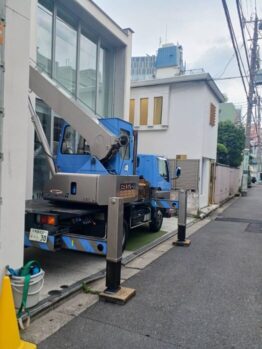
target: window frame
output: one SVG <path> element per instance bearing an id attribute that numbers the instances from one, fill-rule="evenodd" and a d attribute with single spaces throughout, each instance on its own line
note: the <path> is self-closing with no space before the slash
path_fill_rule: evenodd
<path id="1" fill-rule="evenodd" d="M 155 97 L 154 98 L 154 106 L 153 121 L 153 125 L 161 125 L 162 123 L 163 107 L 163 96 L 157 96 Z M 160 108 L 160 114 L 158 115 L 156 115 L 157 111 L 157 101 L 161 101 Z M 159 118 L 159 122 L 158 120 Z"/>
<path id="2" fill-rule="evenodd" d="M 149 98 L 147 97 L 142 97 L 144 98 L 140 98 L 140 117 L 139 122 L 140 120 L 139 125 L 142 126 L 147 126 L 148 124 L 148 116 L 149 102 Z M 145 111 L 145 115 L 142 114 L 144 114 L 142 108 L 143 110 L 143 103 L 146 102 Z M 145 118 L 145 121 L 142 122 L 143 118 Z"/>
<path id="3" fill-rule="evenodd" d="M 131 98 L 129 102 L 129 122 L 133 124 L 134 126 L 135 122 L 135 98 Z"/>
<path id="4" fill-rule="evenodd" d="M 56 23 L 58 18 L 65 22 L 70 27 L 76 30 L 77 37 L 76 50 L 76 72 L 75 83 L 76 85 L 73 93 L 69 91 L 73 98 L 74 98 L 88 108 L 93 110 L 96 115 L 105 117 L 113 115 L 114 84 L 115 64 L 115 49 L 110 47 L 105 38 L 95 32 L 76 15 L 74 15 L 72 19 L 68 21 L 66 20 L 68 16 L 71 17 L 67 8 L 63 4 L 56 0 L 38 0 L 38 7 L 40 5 L 50 11 L 51 6 L 52 20 L 51 55 L 51 70 L 50 77 L 57 82 L 56 75 L 56 66 L 55 62 L 56 52 Z M 96 44 L 97 48 L 96 75 L 99 75 L 99 53 L 100 49 L 104 49 L 107 54 L 107 64 L 109 68 L 106 69 L 107 72 L 106 85 L 104 89 L 108 94 L 104 96 L 103 111 L 103 116 L 99 112 L 99 78 L 96 79 L 96 85 L 95 108 L 94 110 L 79 98 L 79 87 L 80 79 L 79 81 L 80 58 L 80 46 L 81 34 Z M 58 16 L 58 12 L 65 13 L 65 16 Z M 58 82 L 61 86 L 67 90 L 59 81 Z M 44 4 L 52 4 L 46 6 Z"/>

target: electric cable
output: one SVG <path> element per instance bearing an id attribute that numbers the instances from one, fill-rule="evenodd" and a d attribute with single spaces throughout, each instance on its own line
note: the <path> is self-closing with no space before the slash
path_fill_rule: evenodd
<path id="1" fill-rule="evenodd" d="M 228 26 L 232 44 L 233 46 L 237 61 L 238 66 L 242 81 L 243 86 L 247 97 L 248 97 L 248 94 L 246 86 L 244 79 L 243 73 L 241 68 L 241 64 L 237 46 L 233 32 L 233 28 L 230 16 L 227 5 L 226 0 L 222 0 L 222 2 Z"/>

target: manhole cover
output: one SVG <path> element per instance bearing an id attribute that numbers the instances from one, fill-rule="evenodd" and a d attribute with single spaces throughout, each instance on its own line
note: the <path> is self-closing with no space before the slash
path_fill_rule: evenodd
<path id="1" fill-rule="evenodd" d="M 245 230 L 247 232 L 258 233 L 262 233 L 262 224 L 260 223 L 252 223 L 248 224 L 248 225 Z"/>
<path id="2" fill-rule="evenodd" d="M 70 287 L 67 285 L 61 285 L 60 288 L 62 289 L 66 289 Z"/>
<path id="3" fill-rule="evenodd" d="M 58 290 L 52 290 L 47 293 L 51 296 L 60 296 L 62 293 L 62 291 Z"/>

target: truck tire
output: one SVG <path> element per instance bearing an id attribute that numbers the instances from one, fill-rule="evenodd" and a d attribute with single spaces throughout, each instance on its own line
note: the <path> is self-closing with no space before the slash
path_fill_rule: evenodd
<path id="1" fill-rule="evenodd" d="M 159 209 L 153 209 L 151 213 L 151 221 L 149 225 L 150 231 L 153 232 L 158 232 L 161 228 L 163 221 L 163 214 L 161 210 Z"/>

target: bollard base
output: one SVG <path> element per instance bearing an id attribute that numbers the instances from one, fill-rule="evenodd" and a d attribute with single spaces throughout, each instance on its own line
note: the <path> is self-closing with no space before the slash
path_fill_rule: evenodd
<path id="1" fill-rule="evenodd" d="M 104 292 L 100 293 L 99 298 L 99 299 L 103 301 L 108 302 L 114 303 L 122 305 L 126 304 L 136 293 L 136 290 L 134 289 L 124 287 L 120 287 L 116 292 L 111 292 L 106 289 Z"/>
<path id="2" fill-rule="evenodd" d="M 178 240 L 173 242 L 173 245 L 176 246 L 185 247 L 189 247 L 191 243 L 191 240 L 187 239 L 186 239 L 183 241 Z"/>

